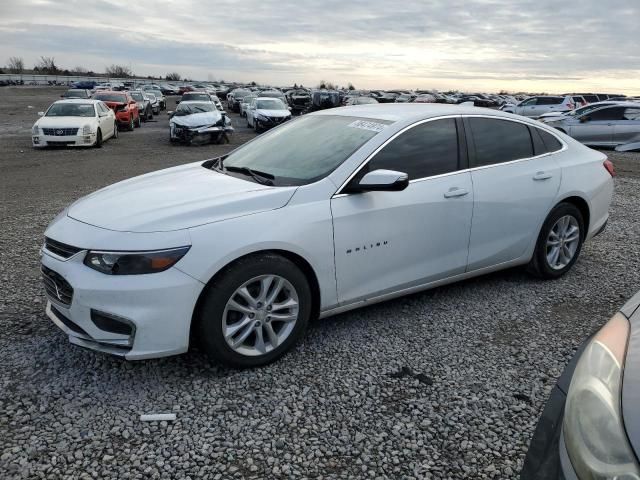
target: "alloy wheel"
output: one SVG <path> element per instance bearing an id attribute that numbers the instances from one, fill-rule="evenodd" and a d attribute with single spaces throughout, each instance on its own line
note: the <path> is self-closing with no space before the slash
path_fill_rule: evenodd
<path id="1" fill-rule="evenodd" d="M 292 332 L 298 319 L 300 309 L 299 304 L 298 294 L 292 284 L 283 277 L 276 275 L 261 275 L 246 282 L 236 289 L 228 301 L 223 312 L 222 326 L 224 338 L 229 347 L 239 354 L 250 356 L 259 356 L 269 353 L 283 344 Z"/>
<path id="2" fill-rule="evenodd" d="M 577 220 L 571 215 L 565 215 L 557 220 L 549 232 L 546 244 L 546 255 L 547 261 L 550 267 L 555 270 L 560 270 L 566 267 L 573 259 L 580 243 L 580 228 Z"/>

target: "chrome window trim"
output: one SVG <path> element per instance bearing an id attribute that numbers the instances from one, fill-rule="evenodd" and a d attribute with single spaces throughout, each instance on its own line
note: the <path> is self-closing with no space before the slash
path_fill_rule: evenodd
<path id="1" fill-rule="evenodd" d="M 405 127 L 393 135 L 371 153 L 338 188 L 331 198 L 338 198 L 354 194 L 348 193 L 340 193 L 345 187 L 359 172 L 363 168 L 386 146 L 400 135 L 413 128 L 422 124 L 438 120 L 453 118 L 484 118 L 501 120 L 512 122 L 519 123 L 531 128 L 538 128 L 554 136 L 562 145 L 561 149 L 531 157 L 527 157 L 506 162 L 502 162 L 486 165 L 468 168 L 442 174 L 419 178 L 410 180 L 410 184 L 436 178 L 440 178 L 457 174 L 517 163 L 536 159 L 563 152 L 569 149 L 566 142 L 562 139 L 551 129 L 544 126 L 539 127 L 528 122 L 517 118 L 508 118 L 501 116 L 496 116 L 485 114 L 458 114 L 454 115 L 449 115 L 439 116 L 421 120 L 411 124 Z"/>

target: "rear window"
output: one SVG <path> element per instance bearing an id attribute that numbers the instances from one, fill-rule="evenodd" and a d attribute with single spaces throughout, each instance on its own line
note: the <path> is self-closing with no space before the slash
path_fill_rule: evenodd
<path id="1" fill-rule="evenodd" d="M 502 163 L 534 156 L 533 146 L 528 127 L 524 124 L 507 120 L 483 118 L 468 118 L 475 148 L 475 166 L 481 166 Z"/>
<path id="2" fill-rule="evenodd" d="M 126 98 L 124 95 L 112 94 L 105 94 L 99 93 L 94 95 L 94 99 L 95 99 L 107 102 L 115 102 L 126 103 Z"/>
<path id="3" fill-rule="evenodd" d="M 562 143 L 553 135 L 541 129 L 529 126 L 534 147 L 534 151 L 535 155 L 541 155 L 547 153 L 552 153 L 561 149 L 562 149 Z"/>

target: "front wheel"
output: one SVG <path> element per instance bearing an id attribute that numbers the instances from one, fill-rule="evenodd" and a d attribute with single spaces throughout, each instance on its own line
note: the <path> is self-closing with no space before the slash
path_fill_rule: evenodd
<path id="1" fill-rule="evenodd" d="M 117 140 L 119 132 L 117 122 L 114 122 L 113 129 L 113 138 Z"/>
<path id="2" fill-rule="evenodd" d="M 575 205 L 568 203 L 560 203 L 550 212 L 544 223 L 539 235 L 533 257 L 528 266 L 528 270 L 535 275 L 542 278 L 551 279 L 558 278 L 569 271 L 578 258 L 586 235 L 582 213 Z"/>
<path id="3" fill-rule="evenodd" d="M 133 114 L 131 114 L 128 126 L 128 130 L 130 131 L 134 131 L 135 127 L 134 119 Z"/>
<path id="4" fill-rule="evenodd" d="M 102 140 L 102 134 L 100 129 L 98 129 L 96 135 L 96 140 L 95 144 L 94 144 L 96 148 L 101 148 L 102 146 L 103 141 Z"/>
<path id="5" fill-rule="evenodd" d="M 237 261 L 220 274 L 206 289 L 199 311 L 198 323 L 200 340 L 205 351 L 215 360 L 236 368 L 256 367 L 267 364 L 281 357 L 294 346 L 304 333 L 310 318 L 312 297 L 308 281 L 300 269 L 290 260 L 274 254 L 248 256 Z"/>

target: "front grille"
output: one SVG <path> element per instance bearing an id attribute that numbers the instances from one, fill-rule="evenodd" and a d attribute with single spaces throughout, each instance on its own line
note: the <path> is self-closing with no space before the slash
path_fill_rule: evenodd
<path id="1" fill-rule="evenodd" d="M 74 332 L 88 336 L 87 332 L 63 314 L 54 306 L 52 306 L 51 309 L 55 316 L 68 328 Z"/>
<path id="2" fill-rule="evenodd" d="M 272 123 L 277 124 L 282 123 L 285 119 L 287 117 L 267 117 Z"/>
<path id="3" fill-rule="evenodd" d="M 44 135 L 53 136 L 73 136 L 78 134 L 79 128 L 43 128 Z"/>
<path id="4" fill-rule="evenodd" d="M 72 246 L 53 240 L 45 236 L 45 249 L 50 252 L 58 256 L 66 259 L 71 257 L 81 251 L 83 249 L 76 247 Z"/>
<path id="5" fill-rule="evenodd" d="M 59 274 L 45 266 L 41 264 L 41 271 L 46 292 L 48 297 L 54 301 L 66 306 L 70 306 L 73 298 L 73 289 L 69 283 Z"/>

